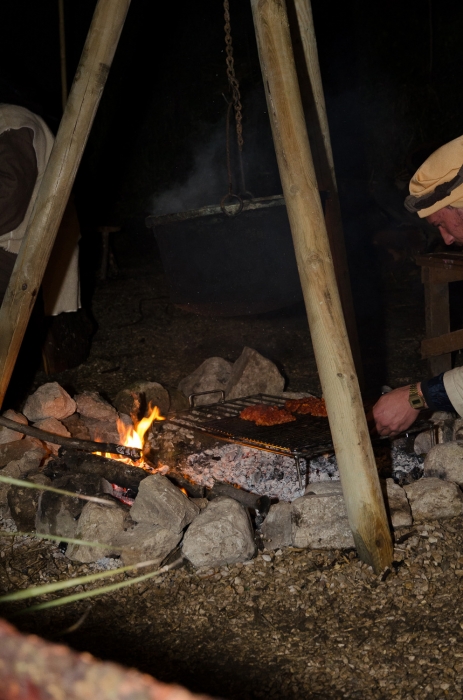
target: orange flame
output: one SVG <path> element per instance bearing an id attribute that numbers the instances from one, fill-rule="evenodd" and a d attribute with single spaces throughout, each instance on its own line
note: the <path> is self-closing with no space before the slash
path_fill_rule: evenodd
<path id="1" fill-rule="evenodd" d="M 142 450 L 145 442 L 145 436 L 154 421 L 164 421 L 165 419 L 161 414 L 160 409 L 156 406 L 152 407 L 150 403 L 148 411 L 148 415 L 143 418 L 138 422 L 133 425 L 127 425 L 120 419 L 117 420 L 117 428 L 119 435 L 119 441 L 121 445 L 138 448 Z M 106 453 L 96 453 L 98 455 L 124 462 L 130 465 L 143 467 L 145 464 L 143 457 L 139 461 L 134 461 L 129 458 L 117 455 Z"/>

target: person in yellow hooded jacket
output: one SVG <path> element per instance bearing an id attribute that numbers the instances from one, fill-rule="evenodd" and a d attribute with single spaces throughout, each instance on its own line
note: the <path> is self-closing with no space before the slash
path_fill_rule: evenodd
<path id="1" fill-rule="evenodd" d="M 420 167 L 411 179 L 409 187 L 410 194 L 405 201 L 405 206 L 408 211 L 416 214 L 438 229 L 446 245 L 456 244 L 463 246 L 463 135 L 437 149 Z M 400 387 L 381 397 L 373 408 L 373 415 L 378 433 L 384 436 L 388 435 L 392 436 L 407 429 L 417 418 L 421 410 L 426 409 L 457 412 L 463 418 L 463 367 L 458 367 L 431 378 Z"/>

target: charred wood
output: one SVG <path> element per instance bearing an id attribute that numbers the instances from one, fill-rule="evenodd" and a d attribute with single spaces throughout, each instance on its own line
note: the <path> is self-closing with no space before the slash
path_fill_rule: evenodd
<path id="1" fill-rule="evenodd" d="M 173 484 L 182 489 L 183 488 L 191 498 L 203 498 L 205 494 L 205 487 L 200 485 L 195 484 L 190 481 L 186 479 L 181 475 L 176 473 L 171 475 L 169 472 L 166 476 Z"/>
<path id="2" fill-rule="evenodd" d="M 77 451 L 65 449 L 61 449 L 58 458 L 48 463 L 44 471 L 45 475 L 52 479 L 60 478 L 71 473 L 79 473 L 93 475 L 97 475 L 104 478 L 111 483 L 130 489 L 137 494 L 140 482 L 150 474 L 140 467 L 133 467 L 122 462 L 91 454 L 87 454 Z"/>
<path id="3" fill-rule="evenodd" d="M 0 425 L 16 431 L 25 435 L 37 438 L 42 441 L 56 444 L 79 450 L 90 452 L 98 452 L 98 451 L 125 456 L 137 460 L 141 458 L 142 454 L 140 449 L 118 445 L 111 443 L 96 442 L 67 437 L 41 430 L 35 427 L 21 424 L 6 418 L 0 415 Z"/>
<path id="4" fill-rule="evenodd" d="M 240 488 L 236 488 L 230 484 L 216 481 L 213 487 L 208 494 L 209 499 L 219 496 L 223 496 L 231 498 L 237 501 L 246 507 L 259 511 L 260 514 L 265 517 L 270 509 L 271 501 L 268 496 L 260 496 L 248 492 Z"/>

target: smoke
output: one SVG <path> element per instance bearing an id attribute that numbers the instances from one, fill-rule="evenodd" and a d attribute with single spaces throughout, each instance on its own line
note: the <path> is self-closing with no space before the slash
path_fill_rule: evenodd
<path id="1" fill-rule="evenodd" d="M 228 181 L 226 147 L 226 126 L 225 117 L 213 127 L 209 127 L 209 135 L 193 152 L 193 166 L 183 182 L 152 198 L 151 207 L 152 214 L 158 216 L 185 211 L 219 203 L 228 192 Z M 281 188 L 263 90 L 258 89 L 243 100 L 243 133 L 244 139 L 243 162 L 246 181 L 245 188 L 256 196 L 267 196 L 281 193 Z M 241 193 L 235 125 L 233 115 L 230 121 L 230 144 L 233 193 Z"/>
<path id="2" fill-rule="evenodd" d="M 200 208 L 204 206 L 219 203 L 222 198 L 228 191 L 228 182 L 226 160 L 225 133 L 225 124 L 224 120 L 214 127 L 207 142 L 201 144 L 194 154 L 194 164 L 185 182 L 181 183 L 153 198 L 152 203 L 152 213 L 158 216 Z"/>

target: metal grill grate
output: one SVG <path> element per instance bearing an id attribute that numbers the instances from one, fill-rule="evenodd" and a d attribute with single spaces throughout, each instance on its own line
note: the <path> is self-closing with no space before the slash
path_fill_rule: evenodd
<path id="1" fill-rule="evenodd" d="M 274 426 L 258 426 L 251 422 L 240 419 L 239 414 L 245 407 L 260 404 L 284 406 L 286 399 L 266 394 L 260 394 L 243 398 L 220 402 L 212 405 L 195 407 L 167 418 L 169 423 L 203 433 L 221 440 L 295 458 L 299 480 L 302 488 L 299 462 L 300 458 L 311 459 L 321 454 L 334 451 L 329 425 L 327 418 L 295 414 L 296 421 Z M 426 421 L 418 421 L 408 432 L 412 433 L 424 430 L 431 425 Z"/>
<path id="2" fill-rule="evenodd" d="M 262 404 L 283 407 L 286 399 L 266 394 L 259 394 L 253 396 L 222 402 L 207 406 L 194 407 L 188 411 L 177 414 L 168 420 L 173 424 L 195 430 L 223 440 L 285 455 L 305 457 L 310 457 L 333 449 L 327 418 L 318 418 L 308 415 L 295 416 L 297 421 L 275 426 L 257 426 L 253 422 L 243 420 L 238 416 L 246 406 Z"/>

